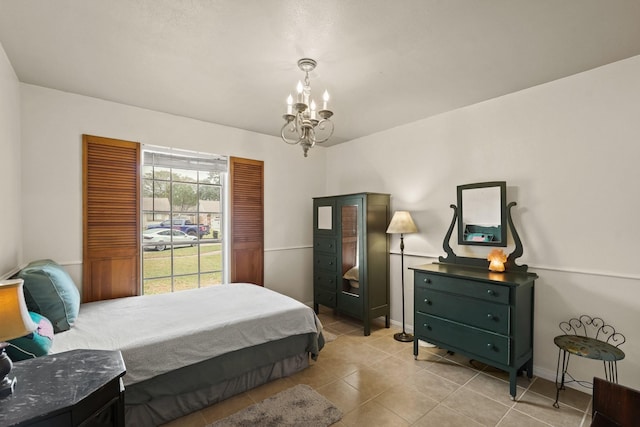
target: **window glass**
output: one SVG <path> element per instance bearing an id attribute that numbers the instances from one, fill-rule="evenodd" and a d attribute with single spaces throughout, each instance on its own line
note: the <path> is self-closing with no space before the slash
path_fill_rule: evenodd
<path id="1" fill-rule="evenodd" d="M 224 184 L 226 173 L 226 158 L 214 155 L 181 151 L 177 154 L 165 149 L 155 150 L 145 147 L 143 151 L 143 177 L 142 226 L 143 230 L 142 247 L 143 294 L 156 294 L 221 284 L 224 276 L 223 263 Z M 163 231 L 153 232 L 159 228 Z"/>

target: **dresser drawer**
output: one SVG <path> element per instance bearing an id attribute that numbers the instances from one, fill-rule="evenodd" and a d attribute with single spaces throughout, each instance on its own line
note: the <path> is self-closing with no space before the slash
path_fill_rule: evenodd
<path id="1" fill-rule="evenodd" d="M 453 293 L 460 294 L 488 301 L 505 304 L 509 304 L 509 287 L 485 282 L 432 274 L 416 271 L 414 277 L 414 282 L 416 287 L 423 287 Z"/>
<path id="2" fill-rule="evenodd" d="M 337 278 L 335 273 L 327 273 L 322 271 L 318 271 L 314 276 L 314 287 L 321 287 L 327 290 L 335 292 L 337 288 Z"/>
<path id="3" fill-rule="evenodd" d="M 328 307 L 332 308 L 336 308 L 336 291 L 328 291 L 317 287 L 314 291 L 314 304 L 321 304 Z"/>
<path id="4" fill-rule="evenodd" d="M 462 349 L 470 353 L 504 365 L 510 365 L 510 341 L 509 337 L 493 333 L 455 322 L 422 313 L 415 313 L 415 336 L 428 342 L 430 339 L 443 344 L 446 348 L 450 347 Z"/>
<path id="5" fill-rule="evenodd" d="M 338 304 L 339 308 L 340 306 L 340 310 L 355 317 L 359 319 L 362 318 L 363 308 L 363 303 L 362 299 L 357 294 L 353 294 L 348 292 L 337 292 Z"/>
<path id="6" fill-rule="evenodd" d="M 502 334 L 509 335 L 510 306 L 508 305 L 494 303 L 467 297 L 461 295 L 445 293 L 422 287 L 415 288 L 415 310 L 421 312 L 471 325 L 481 329 L 485 329 Z"/>
<path id="7" fill-rule="evenodd" d="M 333 255 L 315 254 L 314 258 L 315 262 L 315 266 L 316 268 L 332 272 L 337 272 L 337 257 Z"/>
<path id="8" fill-rule="evenodd" d="M 337 248 L 336 240 L 332 238 L 315 237 L 314 242 L 314 249 L 318 251 L 332 253 L 336 253 L 336 246 Z"/>

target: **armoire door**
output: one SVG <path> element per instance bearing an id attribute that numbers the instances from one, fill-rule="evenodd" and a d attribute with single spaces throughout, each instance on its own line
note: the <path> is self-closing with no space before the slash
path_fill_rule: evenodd
<path id="1" fill-rule="evenodd" d="M 340 199 L 337 204 L 338 228 L 339 247 L 340 249 L 338 267 L 339 265 L 339 277 L 337 297 L 338 309 L 359 318 L 363 315 L 363 302 L 366 291 L 366 282 L 364 278 L 364 264 L 363 239 L 363 197 L 348 197 Z"/>

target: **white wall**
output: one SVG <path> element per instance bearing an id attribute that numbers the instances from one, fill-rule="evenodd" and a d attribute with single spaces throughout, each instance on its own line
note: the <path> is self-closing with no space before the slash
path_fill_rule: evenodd
<path id="1" fill-rule="evenodd" d="M 640 126 L 640 55 L 584 73 L 379 133 L 330 148 L 327 158 L 328 193 L 335 194 L 368 191 L 389 192 L 392 196 L 392 210 L 411 210 L 420 232 L 405 237 L 406 267 L 431 262 L 443 254 L 442 241 L 452 218 L 451 204 L 456 204 L 456 185 L 495 180 L 507 180 L 508 201 L 516 201 L 514 220 L 524 245 L 524 256 L 517 262 L 528 264 L 540 277 L 536 283 L 534 364 L 536 375 L 554 379 L 558 352 L 552 338 L 559 334 L 558 323 L 575 315 L 586 314 L 602 317 L 627 336 L 627 341 L 622 347 L 628 357 L 619 364 L 620 383 L 640 389 L 640 272 L 637 245 L 640 239 Z M 392 319 L 401 321 L 401 301 L 399 255 L 392 255 Z M 572 363 L 578 377 L 589 379 L 594 375 L 603 376 L 602 364 L 573 358 Z M 408 322 L 413 323 L 411 312 L 413 306 L 412 271 L 406 270 Z M 488 251 L 456 247 L 452 244 L 458 255 L 484 257 Z M 399 242 L 394 236 L 392 248 L 397 254 Z"/>
<path id="2" fill-rule="evenodd" d="M 246 131 L 26 84 L 21 84 L 22 105 L 23 205 L 23 224 L 24 256 L 27 261 L 42 258 L 52 258 L 65 266 L 80 288 L 82 252 L 82 194 L 81 135 L 90 134 L 151 144 L 263 160 L 265 169 L 265 285 L 304 302 L 312 301 L 311 264 L 312 229 L 311 198 L 324 192 L 325 149 L 314 149 L 305 159 L 300 148 L 287 145 L 277 138 Z M 274 118 L 274 126 L 278 126 L 278 114 Z"/>
<path id="3" fill-rule="evenodd" d="M 20 181 L 21 160 L 20 151 L 20 99 L 19 82 L 2 46 L 0 45 L 0 183 L 0 224 L 2 224 L 2 236 L 0 240 L 0 277 L 7 275 L 17 268 L 22 261 L 22 249 L 21 228 L 22 214 L 21 210 Z"/>

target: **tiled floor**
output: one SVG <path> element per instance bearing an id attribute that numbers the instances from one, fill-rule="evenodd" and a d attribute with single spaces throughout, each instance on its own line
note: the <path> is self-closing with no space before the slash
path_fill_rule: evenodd
<path id="1" fill-rule="evenodd" d="M 393 339 L 396 328 L 374 327 L 370 336 L 363 337 L 361 324 L 346 317 L 334 315 L 330 310 L 322 310 L 319 316 L 326 330 L 338 337 L 321 351 L 319 359 L 308 368 L 290 377 L 275 381 L 174 421 L 166 426 L 177 427 L 197 427 L 204 426 L 285 389 L 301 383 L 307 384 L 326 397 L 343 411 L 343 418 L 334 427 L 355 426 L 434 426 L 443 427 L 466 426 L 533 427 L 555 426 L 568 427 L 587 427 L 590 423 L 590 395 L 571 389 L 562 392 L 559 410 L 552 407 L 555 396 L 555 383 L 535 377 L 530 381 L 525 377 L 519 378 L 516 402 L 510 399 L 507 374 L 457 355 L 449 355 L 445 350 L 421 347 L 418 360 L 414 360 L 412 343 L 401 343 Z"/>

